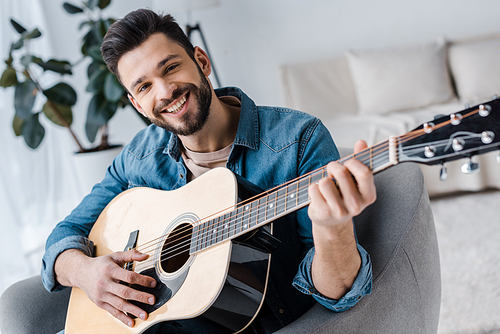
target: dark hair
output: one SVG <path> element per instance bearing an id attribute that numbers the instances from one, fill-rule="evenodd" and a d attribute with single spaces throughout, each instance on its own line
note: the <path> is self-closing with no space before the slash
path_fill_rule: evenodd
<path id="1" fill-rule="evenodd" d="M 194 48 L 188 38 L 170 14 L 159 14 L 147 9 L 139 9 L 129 13 L 123 18 L 113 23 L 104 37 L 101 47 L 101 52 L 108 69 L 120 79 L 117 68 L 118 61 L 126 53 L 133 50 L 138 47 L 152 35 L 159 32 L 165 34 L 169 39 L 183 47 L 189 56 L 194 60 Z"/>

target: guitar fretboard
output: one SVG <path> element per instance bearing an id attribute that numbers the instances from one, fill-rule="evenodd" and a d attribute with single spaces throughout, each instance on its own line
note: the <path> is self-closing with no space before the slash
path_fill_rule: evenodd
<path id="1" fill-rule="evenodd" d="M 326 166 L 315 171 L 300 177 L 279 187 L 270 190 L 242 203 L 237 204 L 233 210 L 227 213 L 198 224 L 193 228 L 190 249 L 190 255 L 229 239 L 235 238 L 239 236 L 299 209 L 309 204 L 308 186 L 327 176 Z M 392 160 L 393 151 L 385 149 L 373 154 L 372 148 L 364 152 L 363 159 L 358 159 L 374 172 L 394 164 Z M 337 161 L 341 163 L 359 156 L 352 155 Z M 391 146 L 390 140 L 381 144 L 385 147 Z"/>

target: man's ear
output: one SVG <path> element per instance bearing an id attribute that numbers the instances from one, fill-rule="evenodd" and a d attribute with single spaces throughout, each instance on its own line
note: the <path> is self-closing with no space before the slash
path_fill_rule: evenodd
<path id="1" fill-rule="evenodd" d="M 205 76 L 208 77 L 211 73 L 211 63 L 209 58 L 207 54 L 202 49 L 197 46 L 196 46 L 194 50 L 194 55 L 195 59 Z"/>
<path id="2" fill-rule="evenodd" d="M 136 109 L 139 113 L 141 113 L 144 117 L 148 118 L 147 114 L 144 111 L 137 101 L 130 95 L 132 94 L 127 94 L 128 99 L 129 99 L 132 104 Z"/>

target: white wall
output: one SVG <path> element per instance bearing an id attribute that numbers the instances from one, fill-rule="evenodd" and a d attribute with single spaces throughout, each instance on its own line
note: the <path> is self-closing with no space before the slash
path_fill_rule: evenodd
<path id="1" fill-rule="evenodd" d="M 192 13 L 193 20 L 202 24 L 213 58 L 223 84 L 239 86 L 259 104 L 282 105 L 283 101 L 279 78 L 279 66 L 286 63 L 292 63 L 338 56 L 348 49 L 364 49 L 429 42 L 441 37 L 455 39 L 500 32 L 500 21 L 497 16 L 500 11 L 500 1 L 486 0 L 377 0 L 221 0 L 222 5 L 214 9 Z M 81 35 L 76 28 L 82 19 L 65 13 L 62 8 L 63 0 L 22 0 L 43 3 L 43 11 L 38 15 L 43 15 L 46 29 L 43 33 L 52 48 L 54 58 L 76 60 L 80 57 L 78 49 Z M 126 143 L 143 125 L 134 113 L 128 110 L 120 112 L 111 124 L 111 141 Z M 75 109 L 74 131 L 84 138 L 84 122 L 89 96 L 85 94 L 86 76 L 86 66 L 80 66 L 71 80 L 78 91 L 79 99 Z M 114 0 L 105 14 L 119 17 L 138 7 L 151 7 L 151 0 Z M 52 174 L 52 180 L 62 175 L 71 180 L 71 170 L 59 171 L 59 165 L 51 167 L 52 158 L 36 158 L 43 152 L 43 148 L 33 153 L 27 149 L 19 153 L 45 163 Z M 34 192 L 27 187 L 5 190 L 10 195 L 25 196 L 30 203 L 35 203 L 47 194 Z M 57 212 L 45 214 L 44 223 L 53 221 L 53 225 L 71 209 L 68 204 L 57 207 Z M 65 130 L 48 125 L 47 130 L 49 137 L 55 134 L 71 141 Z M 71 149 L 59 150 L 49 152 L 53 155 L 57 155 L 62 162 L 69 158 Z M 15 155 L 2 160 L 0 164 L 10 164 L 12 171 L 20 164 Z M 2 229 L 12 232 L 13 222 L 3 216 Z M 24 224 L 41 224 L 39 216 L 33 215 Z M 29 270 L 22 275 L 33 275 L 40 271 L 35 265 Z M 188 21 L 185 14 L 178 14 L 177 19 L 183 25 Z M 12 136 L 8 140 L 17 145 L 23 140 Z M 79 199 L 62 195 L 69 204 Z M 164 8 L 153 8 L 168 11 L 168 0 L 164 0 Z M 0 56 L 5 57 L 8 50 L 0 49 Z M 66 182 L 58 186 L 69 188 L 72 183 Z M 37 22 L 25 22 L 29 27 Z M 47 146 L 56 144 L 49 142 L 41 144 Z M 3 31 L 7 32 L 6 24 L 2 24 Z M 5 259 L 6 254 L 1 254 L 1 260 Z M 13 117 L 5 114 L 0 117 Z M 0 285 L 0 293 L 4 287 Z"/>
<path id="2" fill-rule="evenodd" d="M 440 37 L 458 39 L 483 34 L 500 32 L 500 21 L 497 14 L 500 10 L 500 2 L 492 0 L 423 0 L 417 1 L 394 0 L 221 0 L 221 6 L 192 14 L 192 23 L 200 22 L 222 84 L 239 86 L 259 104 L 274 105 L 284 105 L 279 78 L 279 65 L 342 55 L 346 49 L 365 49 L 430 42 Z M 53 47 L 61 56 L 72 59 L 78 58 L 75 36 L 76 27 L 79 21 L 63 12 L 61 5 L 63 1 L 51 0 L 45 10 L 53 37 Z M 141 2 L 130 0 L 114 0 L 105 14 L 119 18 L 134 8 L 153 6 L 151 0 Z M 112 132 L 114 138 L 127 140 L 136 127 L 126 126 L 129 116 L 136 122 L 134 113 L 125 113 L 120 119 L 117 132 Z M 182 27 L 187 21 L 187 14 L 181 13 L 175 15 Z M 163 7 L 156 5 L 153 9 L 168 12 L 168 0 L 163 0 Z M 79 93 L 82 109 L 86 106 L 86 100 Z M 199 44 L 198 34 L 194 33 L 194 42 Z M 86 81 L 81 71 L 80 83 Z M 68 29 L 59 29 L 66 25 Z"/>

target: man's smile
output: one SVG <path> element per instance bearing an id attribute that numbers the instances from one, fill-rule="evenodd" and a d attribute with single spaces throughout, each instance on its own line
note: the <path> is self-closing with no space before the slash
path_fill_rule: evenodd
<path id="1" fill-rule="evenodd" d="M 185 103 L 187 99 L 186 100 L 186 95 L 182 96 L 177 102 L 172 103 L 171 105 L 167 107 L 165 112 L 170 113 L 174 113 L 174 114 L 181 110 Z"/>

